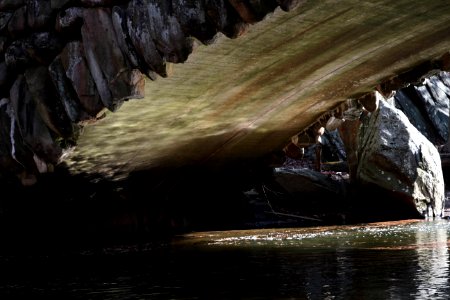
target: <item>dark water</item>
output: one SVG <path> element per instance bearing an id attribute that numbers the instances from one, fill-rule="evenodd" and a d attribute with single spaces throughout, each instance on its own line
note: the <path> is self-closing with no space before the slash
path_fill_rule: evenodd
<path id="1" fill-rule="evenodd" d="M 450 223 L 444 220 L 436 221 L 408 221 L 352 226 L 217 232 L 206 232 L 187 235 L 162 246 L 138 250 L 131 247 L 113 247 L 98 253 L 88 251 L 83 253 L 47 256 L 3 256 L 0 260 L 0 299 L 34 299 L 40 297 L 47 299 L 450 299 L 449 266 L 449 243 Z"/>

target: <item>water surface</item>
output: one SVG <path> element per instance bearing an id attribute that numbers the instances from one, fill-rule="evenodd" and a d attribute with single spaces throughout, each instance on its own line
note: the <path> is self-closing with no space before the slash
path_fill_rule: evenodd
<path id="1" fill-rule="evenodd" d="M 448 239 L 450 224 L 447 220 L 429 221 L 411 220 L 407 221 L 376 223 L 354 226 L 270 229 L 194 233 L 178 237 L 169 243 L 158 246 L 128 247 L 112 247 L 97 251 L 47 256 L 3 256 L 0 261 L 0 299 L 32 299 L 40 296 L 49 299 L 447 299 L 450 293 Z"/>

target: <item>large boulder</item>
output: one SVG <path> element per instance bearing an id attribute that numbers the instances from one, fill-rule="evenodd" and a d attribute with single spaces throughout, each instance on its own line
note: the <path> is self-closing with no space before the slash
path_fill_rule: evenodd
<path id="1" fill-rule="evenodd" d="M 398 203 L 402 203 L 406 209 L 412 207 L 422 216 L 428 218 L 441 217 L 443 213 L 445 197 L 444 190 L 444 182 L 439 153 L 435 146 L 414 127 L 402 111 L 385 101 L 380 101 L 380 108 L 363 121 L 360 133 L 359 162 L 356 177 L 357 182 L 362 186 L 374 186 L 383 190 L 390 196 L 389 201 L 397 204 L 390 207 L 382 207 L 387 212 L 393 209 L 399 209 Z M 389 203 L 387 200 L 382 203 Z"/>

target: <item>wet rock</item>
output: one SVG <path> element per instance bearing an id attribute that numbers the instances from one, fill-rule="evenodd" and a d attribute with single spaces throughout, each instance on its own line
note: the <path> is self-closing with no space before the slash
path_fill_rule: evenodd
<path id="1" fill-rule="evenodd" d="M 434 145 L 429 141 L 410 123 L 405 114 L 385 101 L 381 101 L 379 110 L 366 119 L 360 133 L 359 163 L 357 171 L 357 181 L 362 185 L 375 185 L 389 192 L 392 197 L 392 202 L 402 202 L 405 208 L 412 206 L 423 216 L 428 218 L 441 217 L 444 209 L 444 183 L 439 153 Z M 377 203 L 365 203 L 376 207 Z M 383 209 L 390 210 L 389 206 Z"/>

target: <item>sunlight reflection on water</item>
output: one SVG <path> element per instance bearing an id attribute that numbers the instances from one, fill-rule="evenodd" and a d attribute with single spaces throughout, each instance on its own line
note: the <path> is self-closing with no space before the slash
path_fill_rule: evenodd
<path id="1" fill-rule="evenodd" d="M 214 232 L 200 232 L 181 236 L 165 247 L 129 252 L 111 249 L 101 254 L 78 254 L 54 257 L 0 258 L 0 299 L 28 299 L 37 297 L 83 299 L 447 299 L 450 292 L 448 239 L 450 223 L 444 220 L 434 221 L 412 221 L 390 222 L 350 226 L 245 230 Z"/>

